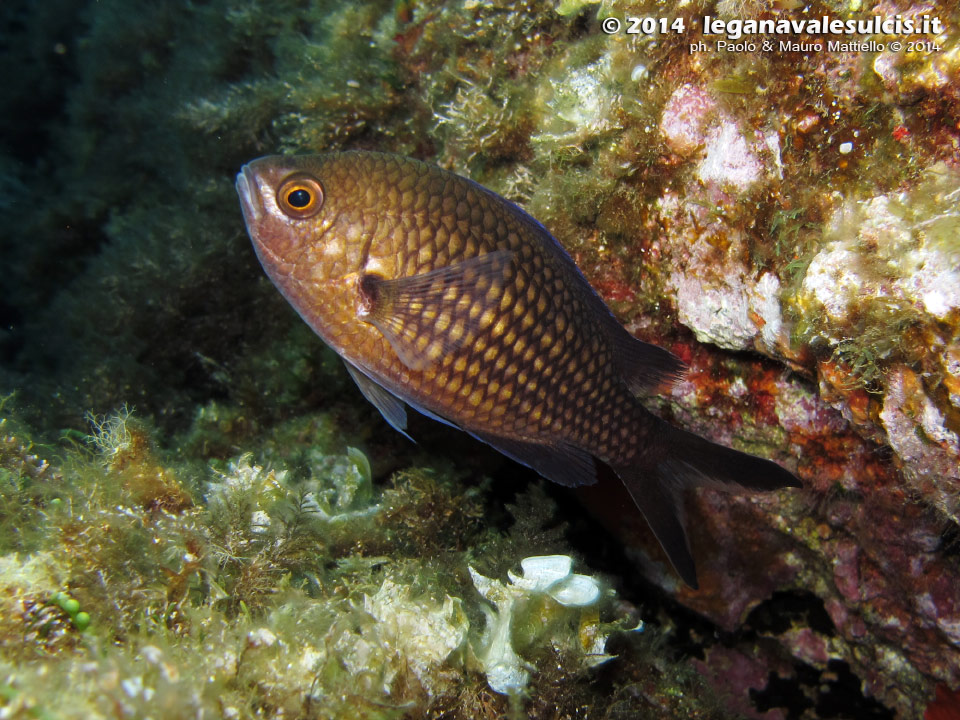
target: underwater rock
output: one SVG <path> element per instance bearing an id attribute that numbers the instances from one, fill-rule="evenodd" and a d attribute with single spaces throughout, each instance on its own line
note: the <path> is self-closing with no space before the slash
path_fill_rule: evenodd
<path id="1" fill-rule="evenodd" d="M 682 156 L 692 155 L 704 145 L 708 128 L 709 114 L 716 109 L 717 103 L 710 93 L 699 87 L 685 83 L 675 90 L 666 103 L 661 117 L 660 128 L 670 149 Z"/>
<path id="2" fill-rule="evenodd" d="M 781 165 L 778 134 L 771 129 L 764 133 L 747 131 L 728 112 L 718 109 L 718 101 L 704 88 L 686 84 L 675 90 L 665 105 L 660 123 L 660 129 L 669 148 L 686 159 L 700 152 L 702 156 L 696 167 L 696 176 L 702 183 L 735 192 L 743 192 L 767 175 L 779 178 Z"/>
<path id="3" fill-rule="evenodd" d="M 744 193 L 755 194 L 776 186 L 783 175 L 778 133 L 773 129 L 749 130 L 736 120 L 707 89 L 687 84 L 677 88 L 667 101 L 659 126 L 669 148 L 684 157 L 684 164 L 693 166 L 694 177 L 681 194 L 667 189 L 656 200 L 657 213 L 666 231 L 656 242 L 667 263 L 666 289 L 675 303 L 680 321 L 694 332 L 698 340 L 733 350 L 757 349 L 776 357 L 790 344 L 780 305 L 781 281 L 774 272 L 762 272 L 746 264 L 753 242 L 742 207 Z"/>
<path id="4" fill-rule="evenodd" d="M 928 170 L 912 193 L 876 196 L 859 203 L 849 203 L 836 210 L 827 229 L 828 241 L 812 259 L 793 302 L 804 314 L 821 313 L 811 324 L 810 342 L 827 346 L 840 373 L 822 372 L 826 394 L 840 398 L 852 396 L 861 385 L 880 397 L 870 402 L 875 409 L 858 417 L 853 414 L 854 403 L 847 401 L 849 417 L 862 428 L 871 427 L 896 453 L 907 482 L 955 523 L 958 519 L 957 491 L 960 478 L 960 448 L 955 425 L 948 420 L 956 411 L 949 390 L 953 377 L 950 357 L 957 340 L 956 320 L 960 315 L 960 250 L 954 236 L 960 226 L 953 206 L 960 187 L 960 174 L 940 163 Z M 936 391 L 941 382 L 947 393 Z"/>
<path id="5" fill-rule="evenodd" d="M 936 51 L 930 52 L 921 44 L 907 44 L 898 48 L 885 48 L 874 56 L 871 68 L 884 86 L 900 103 L 911 104 L 926 97 L 937 95 L 940 99 L 955 103 L 960 99 L 955 85 L 960 74 L 960 40 L 949 22 L 945 22 L 942 34 L 931 33 L 924 38 L 937 47 Z M 876 5 L 875 12 L 882 13 L 890 12 L 917 19 L 924 13 L 924 6 L 904 6 L 900 3 L 884 0 Z"/>
<path id="6" fill-rule="evenodd" d="M 705 655 L 704 659 L 695 661 L 698 670 L 727 697 L 727 702 L 731 710 L 753 720 L 786 720 L 787 714 L 779 708 L 774 708 L 762 713 L 746 698 L 765 687 L 772 673 L 790 673 L 789 667 L 773 658 L 761 655 L 752 657 L 733 649 L 718 646 L 710 649 Z"/>
<path id="7" fill-rule="evenodd" d="M 694 332 L 698 340 L 731 350 L 760 349 L 773 355 L 789 344 L 789 336 L 782 315 L 779 297 L 781 288 L 779 279 L 770 272 L 758 273 L 749 269 L 738 259 L 746 253 L 747 238 L 723 219 L 722 209 L 718 211 L 705 204 L 681 203 L 675 195 L 667 193 L 658 200 L 658 209 L 671 231 L 659 241 L 660 250 L 671 259 L 667 285 L 676 303 L 679 320 Z M 720 194 L 714 196 L 717 203 L 733 203 L 733 197 Z"/>
<path id="8" fill-rule="evenodd" d="M 888 442 L 903 463 L 905 479 L 927 500 L 955 522 L 960 522 L 960 442 L 956 433 L 946 427 L 944 415 L 926 393 L 916 373 L 904 366 L 895 366 L 886 379 L 887 390 L 879 417 L 887 434 Z"/>
<path id="9" fill-rule="evenodd" d="M 751 145 L 744 138 L 742 129 L 735 123 L 726 118 L 721 118 L 718 125 L 710 129 L 705 139 L 705 155 L 697 167 L 697 177 L 705 184 L 713 184 L 733 191 L 744 192 L 763 177 L 765 167 L 760 158 L 760 153 L 766 151 L 776 158 L 775 167 L 779 162 L 778 136 L 774 133 L 757 137 Z"/>
<path id="10" fill-rule="evenodd" d="M 830 222 L 827 233 L 843 238 L 827 243 L 811 261 L 803 280 L 800 302 L 813 301 L 820 303 L 831 321 L 844 323 L 860 305 L 882 297 L 891 307 L 903 303 L 940 320 L 946 320 L 950 312 L 960 307 L 960 274 L 957 251 L 936 238 L 956 223 L 946 205 L 951 201 L 941 193 L 942 214 L 918 218 L 907 215 L 912 212 L 900 197 L 880 196 L 841 208 Z M 931 170 L 933 174 L 947 172 L 943 168 Z M 944 226 L 938 232 L 937 223 Z"/>
<path id="11" fill-rule="evenodd" d="M 543 104 L 545 112 L 539 132 L 531 136 L 531 141 L 536 144 L 545 144 L 555 147 L 573 147 L 617 128 L 616 118 L 621 98 L 610 85 L 611 68 L 609 55 L 604 55 L 592 64 L 579 67 L 564 63 L 558 67 L 556 76 L 552 78 L 539 90 L 544 96 Z"/>

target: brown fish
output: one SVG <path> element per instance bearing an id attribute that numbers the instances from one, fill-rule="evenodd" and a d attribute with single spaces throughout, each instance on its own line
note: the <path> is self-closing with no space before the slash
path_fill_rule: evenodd
<path id="1" fill-rule="evenodd" d="M 429 416 L 462 429 L 551 480 L 569 487 L 595 483 L 598 461 L 608 464 L 620 477 L 682 578 L 696 588 L 696 573 L 682 521 L 681 491 L 686 487 L 710 483 L 768 489 L 799 485 L 798 479 L 775 463 L 720 446 L 666 423 L 644 409 L 637 397 L 668 385 L 683 371 L 683 364 L 668 351 L 635 339 L 621 326 L 560 245 L 540 223 L 509 201 L 465 178 L 412 159 L 380 153 L 348 152 L 308 156 L 271 156 L 252 161 L 238 174 L 237 185 L 246 225 L 266 273 L 303 318 L 342 357 L 359 388 L 392 426 L 406 435 L 406 404 Z"/>

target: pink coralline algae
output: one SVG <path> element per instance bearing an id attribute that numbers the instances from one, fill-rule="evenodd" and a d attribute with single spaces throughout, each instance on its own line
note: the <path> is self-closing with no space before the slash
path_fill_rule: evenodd
<path id="1" fill-rule="evenodd" d="M 716 109 L 717 103 L 710 93 L 703 89 L 693 85 L 685 84 L 676 89 L 665 105 L 661 121 L 660 127 L 669 148 L 681 156 L 690 156 L 702 147 L 706 140 L 709 114 Z"/>
<path id="2" fill-rule="evenodd" d="M 789 344 L 778 300 L 782 285 L 776 274 L 757 271 L 746 264 L 750 239 L 734 221 L 739 192 L 760 191 L 780 174 L 779 138 L 771 129 L 763 132 L 745 128 L 728 113 L 717 109 L 718 103 L 706 89 L 684 84 L 667 101 L 659 126 L 669 148 L 695 162 L 696 184 L 689 187 L 686 198 L 668 191 L 658 199 L 658 212 L 670 231 L 658 242 L 671 270 L 666 282 L 674 295 L 681 322 L 691 328 L 701 342 L 709 342 L 724 348 L 738 350 L 759 347 L 772 354 Z"/>
<path id="3" fill-rule="evenodd" d="M 903 465 L 905 479 L 947 515 L 956 519 L 960 510 L 960 442 L 956 433 L 947 428 L 944 415 L 926 394 L 916 373 L 906 367 L 898 366 L 891 371 L 887 383 L 887 393 L 879 416 L 887 435 L 888 441 Z"/>
<path id="4" fill-rule="evenodd" d="M 747 699 L 750 690 L 760 690 L 767 686 L 769 674 L 776 669 L 787 674 L 791 669 L 784 663 L 772 665 L 767 657 L 752 657 L 741 652 L 720 646 L 710 649 L 704 661 L 695 661 L 695 666 L 708 681 L 718 689 L 721 695 L 728 703 L 731 709 L 753 720 L 786 720 L 786 714 L 780 709 L 773 709 L 760 713 Z"/>
<path id="5" fill-rule="evenodd" d="M 690 507 L 691 542 L 702 571 L 699 593 L 677 585 L 660 556 L 642 554 L 641 564 L 684 603 L 732 633 L 742 626 L 756 609 L 787 588 L 813 588 L 825 612 L 827 627 L 796 626 L 768 634 L 793 657 L 826 673 L 835 662 L 846 663 L 863 682 L 864 691 L 894 708 L 907 708 L 928 692 L 928 677 L 955 684 L 960 678 L 957 597 L 960 570 L 942 557 L 941 523 L 930 509 L 912 499 L 891 457 L 856 431 L 856 421 L 871 422 L 867 407 L 854 404 L 850 419 L 822 398 L 805 382 L 761 361 L 738 362 L 736 373 L 701 345 L 672 346 L 691 366 L 684 380 L 675 387 L 666 410 L 677 420 L 724 443 L 753 448 L 794 463 L 809 492 L 766 496 L 732 496 L 708 490 L 699 491 Z M 650 547 L 642 528 L 627 535 L 630 548 Z"/>
<path id="6" fill-rule="evenodd" d="M 679 197 L 669 192 L 659 199 L 658 209 L 671 232 L 658 243 L 660 253 L 669 260 L 670 272 L 665 281 L 674 295 L 680 321 L 694 332 L 698 340 L 733 350 L 760 348 L 772 354 L 789 344 L 779 302 L 781 283 L 774 273 L 754 271 L 743 262 L 748 250 L 747 239 L 743 233 L 718 216 L 711 206 L 723 208 L 733 201 L 732 197 L 709 185 L 705 190 L 693 190 L 703 201 L 692 204 L 681 202 Z"/>
<path id="7" fill-rule="evenodd" d="M 668 147 L 679 155 L 687 157 L 702 153 L 696 168 L 697 178 L 706 185 L 742 192 L 762 179 L 768 173 L 778 174 L 780 169 L 779 140 L 776 132 L 769 130 L 765 133 L 747 130 L 728 113 L 717 109 L 718 103 L 708 91 L 698 86 L 684 85 L 676 90 L 667 102 L 661 118 L 660 129 Z"/>

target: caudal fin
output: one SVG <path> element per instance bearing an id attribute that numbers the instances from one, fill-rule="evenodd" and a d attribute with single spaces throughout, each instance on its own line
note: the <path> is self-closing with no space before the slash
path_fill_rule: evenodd
<path id="1" fill-rule="evenodd" d="M 752 456 L 711 442 L 689 432 L 675 428 L 664 423 L 660 435 L 656 461 L 634 467 L 614 467 L 666 553 L 675 570 L 688 585 L 698 589 L 696 570 L 685 529 L 682 493 L 685 488 L 705 485 L 732 490 L 739 488 L 766 490 L 802 486 L 798 478 L 772 461 Z"/>

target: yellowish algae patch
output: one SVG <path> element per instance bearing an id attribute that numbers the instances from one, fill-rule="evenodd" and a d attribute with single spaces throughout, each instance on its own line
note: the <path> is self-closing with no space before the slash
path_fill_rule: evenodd
<path id="1" fill-rule="evenodd" d="M 960 174 L 940 163 L 928 169 L 919 185 L 910 192 L 888 193 L 842 204 L 834 213 L 826 227 L 823 245 L 812 259 L 796 293 L 788 299 L 800 321 L 794 331 L 828 361 L 821 379 L 828 397 L 831 389 L 847 392 L 862 387 L 880 398 L 875 418 L 903 469 L 905 479 L 955 522 L 960 518 L 960 404 L 956 400 L 956 349 L 960 340 L 960 212 L 956 211 L 960 193 Z"/>
<path id="2" fill-rule="evenodd" d="M 832 323 L 845 323 L 857 304 L 882 297 L 890 304 L 910 305 L 936 319 L 945 320 L 950 312 L 960 307 L 960 243 L 950 236 L 960 228 L 960 214 L 956 210 L 956 202 L 960 195 L 960 180 L 954 172 L 941 165 L 928 171 L 928 181 L 908 196 L 888 194 L 846 204 L 835 213 L 826 230 L 826 244 L 809 264 L 798 301 L 802 303 L 818 302 Z"/>
<path id="3" fill-rule="evenodd" d="M 456 665 L 449 662 L 450 655 L 464 647 L 469 629 L 469 622 L 462 608 L 462 601 L 449 595 L 444 596 L 442 603 L 412 598 L 410 588 L 386 579 L 377 592 L 364 598 L 364 610 L 377 620 L 379 633 L 386 644 L 395 648 L 397 656 L 403 659 L 429 694 L 433 694 L 442 683 L 456 678 Z M 394 677 L 385 677 L 385 682 L 388 686 Z"/>

